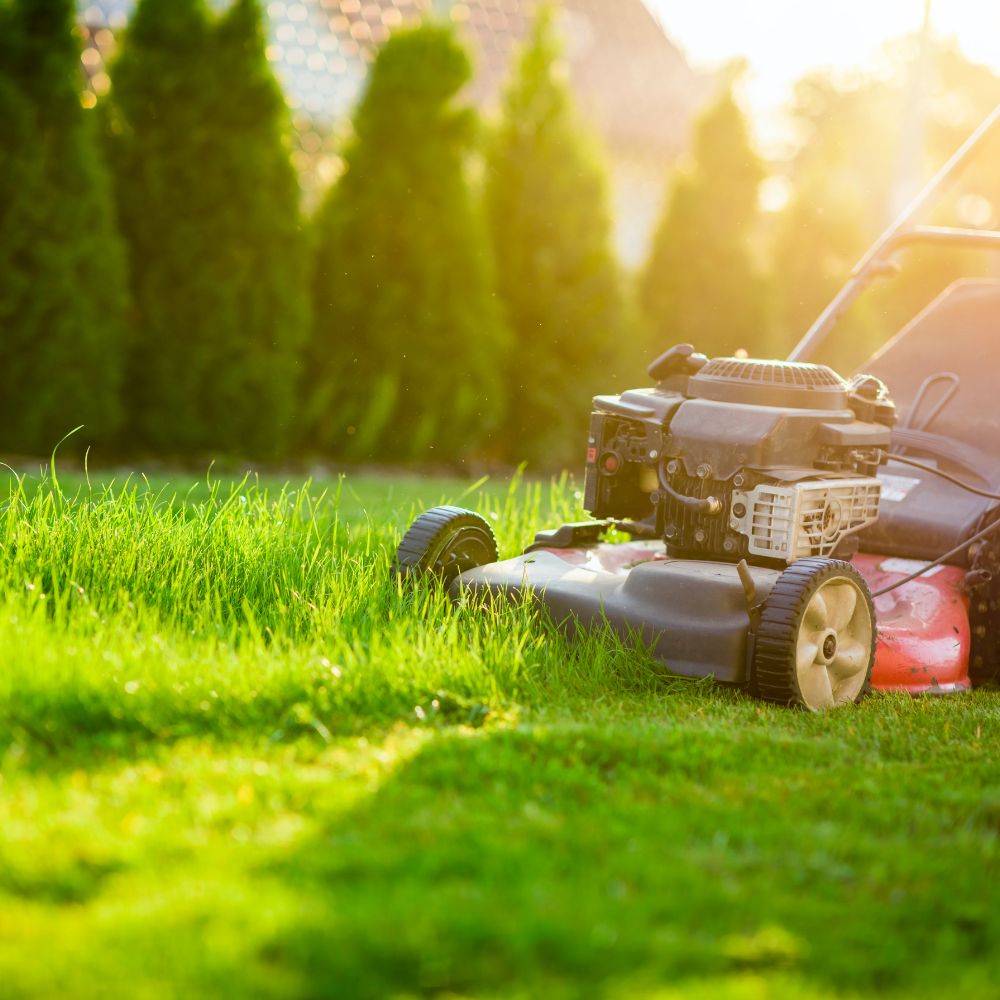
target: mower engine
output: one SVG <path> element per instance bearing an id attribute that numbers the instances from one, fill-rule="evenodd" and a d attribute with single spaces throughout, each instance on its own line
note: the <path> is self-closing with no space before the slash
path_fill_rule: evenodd
<path id="1" fill-rule="evenodd" d="M 778 568 L 807 557 L 838 557 L 857 550 L 855 534 L 878 519 L 881 484 L 875 474 L 889 446 L 896 411 L 883 383 L 871 376 L 857 376 L 848 383 L 825 365 L 732 358 L 709 359 L 683 344 L 663 353 L 648 369 L 657 386 L 596 398 L 590 424 L 584 506 L 596 518 L 627 522 L 631 533 L 663 539 L 670 557 L 747 563 Z"/>

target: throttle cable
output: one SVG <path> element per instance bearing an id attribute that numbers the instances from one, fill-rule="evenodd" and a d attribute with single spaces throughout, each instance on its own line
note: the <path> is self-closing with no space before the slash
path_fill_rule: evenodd
<path id="1" fill-rule="evenodd" d="M 985 498 L 1000 501 L 1000 494 L 978 488 L 938 468 L 895 453 L 888 453 L 887 458 L 905 464 L 937 476 L 969 492 Z"/>
<path id="2" fill-rule="evenodd" d="M 915 572 L 890 585 L 872 593 L 873 598 L 884 595 L 913 580 L 924 575 L 930 570 L 945 563 L 978 541 L 1000 529 L 1000 519 L 998 519 L 955 547 Z M 934 467 L 897 454 L 890 453 L 887 457 L 893 460 L 935 475 L 971 493 L 990 499 L 1000 501 L 1000 494 L 980 489 L 952 475 Z"/>

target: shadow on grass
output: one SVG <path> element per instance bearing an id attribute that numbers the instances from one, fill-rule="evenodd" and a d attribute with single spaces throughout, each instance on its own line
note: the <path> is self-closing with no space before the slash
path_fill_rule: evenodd
<path id="1" fill-rule="evenodd" d="M 982 893 L 984 873 L 997 868 L 996 832 L 968 822 L 976 788 L 961 794 L 944 775 L 913 774 L 912 768 L 886 769 L 858 796 L 851 776 L 868 762 L 863 747 L 845 748 L 823 739 L 777 738 L 764 727 L 754 733 L 715 725 L 668 727 L 639 717 L 630 723 L 537 725 L 487 733 L 451 732 L 427 743 L 349 816 L 340 816 L 267 869 L 306 901 L 300 916 L 259 949 L 262 965 L 299 976 L 312 995 L 362 997 L 409 994 L 605 995 L 630 982 L 650 986 L 706 977 L 791 975 L 819 993 L 847 990 L 942 995 L 963 982 L 972 996 L 1000 971 L 1000 911 Z"/>
<path id="2" fill-rule="evenodd" d="M 398 995 L 821 997 L 851 993 L 908 996 L 990 996 L 1000 970 L 1000 913 L 995 889 L 1000 853 L 995 697 L 977 696 L 961 703 L 878 698 L 854 711 L 819 717 L 770 709 L 718 688 L 688 685 L 642 695 L 573 700 L 473 727 L 449 724 L 454 707 L 424 704 L 425 720 L 326 745 L 315 732 L 288 745 L 259 740 L 242 745 L 201 739 L 167 747 L 146 743 L 144 764 L 112 761 L 63 777 L 5 775 L 7 845 L 1 844 L 0 974 L 30 994 L 152 995 L 166 982 L 176 995 L 375 997 Z M 24 958 L 43 939 L 55 958 L 44 965 Z"/>

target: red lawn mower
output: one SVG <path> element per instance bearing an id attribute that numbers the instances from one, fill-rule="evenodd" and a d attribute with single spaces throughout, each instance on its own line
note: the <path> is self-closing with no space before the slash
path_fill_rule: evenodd
<path id="1" fill-rule="evenodd" d="M 894 252 L 918 242 L 1000 249 L 999 232 L 914 226 L 912 220 L 1000 120 L 999 106 L 857 265 L 850 279 L 785 361 L 705 357 L 689 345 L 674 346 L 648 367 L 654 387 L 594 398 L 587 452 L 584 506 L 595 519 L 540 532 L 524 554 L 501 562 L 490 525 L 476 513 L 453 507 L 436 507 L 417 518 L 399 544 L 394 569 L 404 576 L 441 576 L 453 593 L 533 597 L 569 630 L 610 627 L 627 640 L 641 642 L 673 673 L 739 685 L 767 701 L 819 710 L 855 703 L 871 687 L 891 691 L 953 693 L 998 678 L 1000 661 L 1000 392 L 995 372 L 1000 336 L 1000 281 L 970 280 L 955 283 L 868 362 L 863 373 L 846 380 L 826 366 L 808 363 L 846 309 L 874 277 L 888 272 Z M 612 526 L 631 536 L 627 543 L 601 541 Z"/>

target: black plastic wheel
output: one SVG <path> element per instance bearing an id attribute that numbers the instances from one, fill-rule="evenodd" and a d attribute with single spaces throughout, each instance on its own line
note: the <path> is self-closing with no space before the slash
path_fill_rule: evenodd
<path id="1" fill-rule="evenodd" d="M 492 529 L 487 521 L 475 512 L 452 506 L 439 506 L 430 509 L 415 519 L 399 544 L 393 566 L 393 573 L 408 579 L 428 575 L 438 576 L 448 584 L 460 573 L 498 559 L 498 549 Z"/>
<path id="2" fill-rule="evenodd" d="M 815 711 L 856 703 L 869 688 L 877 640 L 875 612 L 867 582 L 849 562 L 819 558 L 806 558 L 793 563 L 782 573 L 763 605 L 756 630 L 750 674 L 750 691 L 761 699 L 785 705 L 794 705 Z"/>

